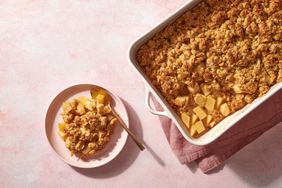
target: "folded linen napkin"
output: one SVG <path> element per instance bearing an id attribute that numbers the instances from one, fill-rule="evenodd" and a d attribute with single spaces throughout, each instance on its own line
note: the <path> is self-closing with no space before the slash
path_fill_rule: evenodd
<path id="1" fill-rule="evenodd" d="M 204 146 L 197 146 L 192 144 L 185 140 L 177 128 L 169 118 L 164 117 L 160 117 L 163 129 L 169 143 L 172 149 L 182 164 L 187 164 L 193 161 L 197 163 L 200 169 L 205 173 L 207 173 L 220 165 L 227 159 L 248 144 L 257 138 L 265 132 L 282 121 L 282 92 L 281 90 L 269 99 L 244 118 L 231 128 L 219 138 L 211 144 Z M 157 110 L 161 111 L 163 109 L 158 102 L 153 97 L 153 102 Z"/>

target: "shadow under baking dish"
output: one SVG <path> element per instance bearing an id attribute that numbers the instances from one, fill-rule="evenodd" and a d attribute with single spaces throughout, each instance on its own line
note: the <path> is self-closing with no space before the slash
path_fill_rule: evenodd
<path id="1" fill-rule="evenodd" d="M 58 135 L 58 123 L 63 121 L 61 116 L 62 110 L 62 103 L 66 101 L 80 96 L 91 97 L 90 93 L 90 89 L 96 85 L 90 84 L 82 84 L 69 87 L 64 90 L 57 95 L 50 105 L 47 112 L 45 120 L 45 130 L 47 138 L 51 146 L 58 155 L 63 160 L 67 163 L 72 166 L 83 168 L 91 168 L 100 166 L 106 164 L 117 156 L 125 145 L 128 135 L 124 129 L 117 123 L 111 136 L 108 144 L 100 151 L 96 154 L 90 159 L 86 161 L 82 160 L 75 156 L 71 156 L 69 150 L 66 148 L 65 143 Z M 123 103 L 118 96 L 106 90 L 113 100 L 111 101 L 111 105 L 114 110 L 119 113 L 119 114 L 128 127 L 128 115 L 125 107 Z"/>

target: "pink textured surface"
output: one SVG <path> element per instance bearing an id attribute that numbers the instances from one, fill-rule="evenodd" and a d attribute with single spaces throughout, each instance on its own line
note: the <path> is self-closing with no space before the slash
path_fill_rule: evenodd
<path id="1" fill-rule="evenodd" d="M 268 132 L 227 161 L 224 168 L 210 175 L 205 175 L 192 164 L 189 168 L 179 163 L 170 148 L 163 133 L 158 117 L 151 115 L 146 109 L 144 103 L 145 92 L 143 84 L 129 65 L 126 58 L 128 46 L 136 37 L 153 26 L 182 4 L 185 0 L 165 0 L 143 1 L 139 0 L 109 1 L 92 1 L 88 0 L 74 1 L 38 0 L 6 1 L 0 1 L 0 152 L 0 187 L 77 187 L 81 185 L 85 187 L 185 187 L 191 186 L 200 187 L 282 187 L 282 181 L 282 143 L 281 139 L 282 127 L 277 126 Z M 72 168 L 63 162 L 51 151 L 44 133 L 44 119 L 47 108 L 53 97 L 65 87 L 81 83 L 94 83 L 108 88 L 124 99 L 129 112 L 131 128 L 143 139 L 149 147 L 143 152 L 139 152 L 132 141 L 128 140 L 125 148 L 118 157 L 107 165 L 96 169 L 86 170 Z"/>

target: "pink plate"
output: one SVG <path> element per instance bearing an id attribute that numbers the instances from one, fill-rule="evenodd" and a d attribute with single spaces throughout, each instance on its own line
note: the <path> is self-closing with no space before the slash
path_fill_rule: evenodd
<path id="1" fill-rule="evenodd" d="M 63 121 L 61 115 L 62 109 L 61 107 L 63 102 L 81 96 L 91 97 L 90 93 L 90 89 L 96 85 L 86 84 L 81 84 L 67 88 L 58 94 L 52 102 L 49 107 L 46 115 L 45 122 L 45 127 L 46 135 L 51 146 L 54 150 L 60 157 L 63 160 L 70 165 L 77 167 L 84 168 L 91 168 L 100 166 L 106 164 L 117 156 L 125 145 L 128 134 L 126 132 L 117 122 L 117 124 L 112 135 L 108 144 L 91 159 L 87 161 L 83 161 L 75 156 L 70 156 L 70 152 L 65 146 L 64 142 L 58 135 L 58 123 Z M 119 113 L 119 114 L 128 127 L 128 115 L 125 107 L 122 101 L 118 97 L 107 90 L 107 91 L 112 97 L 111 105 L 114 110 Z"/>

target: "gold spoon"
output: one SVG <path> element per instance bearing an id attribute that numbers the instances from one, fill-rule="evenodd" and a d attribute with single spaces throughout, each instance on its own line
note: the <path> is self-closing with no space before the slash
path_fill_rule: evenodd
<path id="1" fill-rule="evenodd" d="M 111 107 L 110 98 L 111 97 L 103 88 L 97 87 L 93 87 L 90 92 L 93 99 L 95 99 L 96 98 L 98 94 L 103 94 L 101 95 L 105 96 L 104 102 L 105 106 L 108 105 L 111 110 L 113 114 L 117 119 L 120 123 L 121 125 L 126 131 L 136 144 L 140 149 L 141 151 L 145 149 L 145 148 L 141 142 L 130 130 L 126 125 L 125 123 L 116 111 Z"/>

